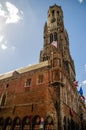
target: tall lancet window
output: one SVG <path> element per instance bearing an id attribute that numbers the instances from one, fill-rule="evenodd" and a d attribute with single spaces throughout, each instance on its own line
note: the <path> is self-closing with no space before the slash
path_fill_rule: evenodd
<path id="1" fill-rule="evenodd" d="M 54 16 L 54 11 L 55 13 L 54 9 L 52 12 L 52 16 Z"/>
<path id="2" fill-rule="evenodd" d="M 50 43 L 54 42 L 53 41 L 53 34 L 50 34 Z"/>
<path id="3" fill-rule="evenodd" d="M 54 41 L 57 41 L 58 40 L 57 36 L 57 32 L 54 32 Z"/>

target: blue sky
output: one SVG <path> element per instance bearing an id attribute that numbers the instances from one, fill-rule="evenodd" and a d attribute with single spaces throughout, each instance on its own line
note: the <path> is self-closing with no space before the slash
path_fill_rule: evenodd
<path id="1" fill-rule="evenodd" d="M 84 92 L 85 98 L 86 96 L 86 57 L 85 59 L 86 53 L 86 0 L 0 0 L 0 74 L 13 70 L 17 68 L 23 67 L 28 65 L 35 64 L 39 62 L 39 58 L 40 50 L 42 49 L 43 45 L 43 30 L 44 24 L 47 20 L 47 12 L 50 6 L 57 4 L 61 6 L 64 14 L 64 23 L 69 35 L 70 49 L 71 54 L 75 64 L 76 74 L 76 78 L 82 86 Z"/>

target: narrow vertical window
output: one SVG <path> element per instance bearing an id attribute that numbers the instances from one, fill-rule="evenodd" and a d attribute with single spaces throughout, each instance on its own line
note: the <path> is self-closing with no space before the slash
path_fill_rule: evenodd
<path id="1" fill-rule="evenodd" d="M 50 34 L 50 43 L 54 42 L 53 41 L 53 34 Z"/>
<path id="2" fill-rule="evenodd" d="M 57 15 L 59 16 L 59 11 L 57 11 Z"/>
<path id="3" fill-rule="evenodd" d="M 29 87 L 31 84 L 31 78 L 30 78 L 28 79 L 27 79 L 25 83 L 25 87 Z"/>
<path id="4" fill-rule="evenodd" d="M 38 83 L 43 83 L 44 77 L 42 74 L 38 76 Z"/>
<path id="5" fill-rule="evenodd" d="M 54 11 L 55 13 L 54 9 L 52 12 L 52 16 L 54 16 Z"/>
<path id="6" fill-rule="evenodd" d="M 59 40 L 57 38 L 57 32 L 54 32 L 54 41 L 55 41 Z"/>
<path id="7" fill-rule="evenodd" d="M 9 86 L 9 84 L 6 84 L 6 88 L 10 87 Z"/>

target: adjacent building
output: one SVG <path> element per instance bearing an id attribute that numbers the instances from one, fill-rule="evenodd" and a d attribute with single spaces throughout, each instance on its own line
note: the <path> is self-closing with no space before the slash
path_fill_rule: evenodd
<path id="1" fill-rule="evenodd" d="M 56 5 L 54 5 L 49 7 L 48 14 L 48 20 L 45 24 L 44 27 L 44 41 L 43 50 L 40 51 L 39 62 L 39 63 L 34 65 L 23 67 L 7 73 L 0 75 L 0 130 L 86 130 L 86 112 L 85 101 L 82 96 L 78 93 L 77 88 L 78 85 L 76 81 L 76 75 L 75 71 L 74 62 L 71 56 L 69 46 L 69 40 L 67 31 L 65 28 L 63 18 L 63 12 L 60 6 Z"/>

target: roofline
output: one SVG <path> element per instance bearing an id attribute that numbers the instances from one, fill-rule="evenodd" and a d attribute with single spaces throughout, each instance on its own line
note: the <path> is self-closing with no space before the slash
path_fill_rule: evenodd
<path id="1" fill-rule="evenodd" d="M 49 65 L 49 62 L 47 61 L 43 61 L 45 62 L 40 62 L 40 63 L 29 66 L 27 66 L 13 70 L 9 72 L 1 74 L 0 76 L 0 80 L 8 78 L 13 76 L 13 73 L 16 72 L 17 74 L 17 71 L 19 75 L 20 74 L 34 70 L 45 67 Z"/>

